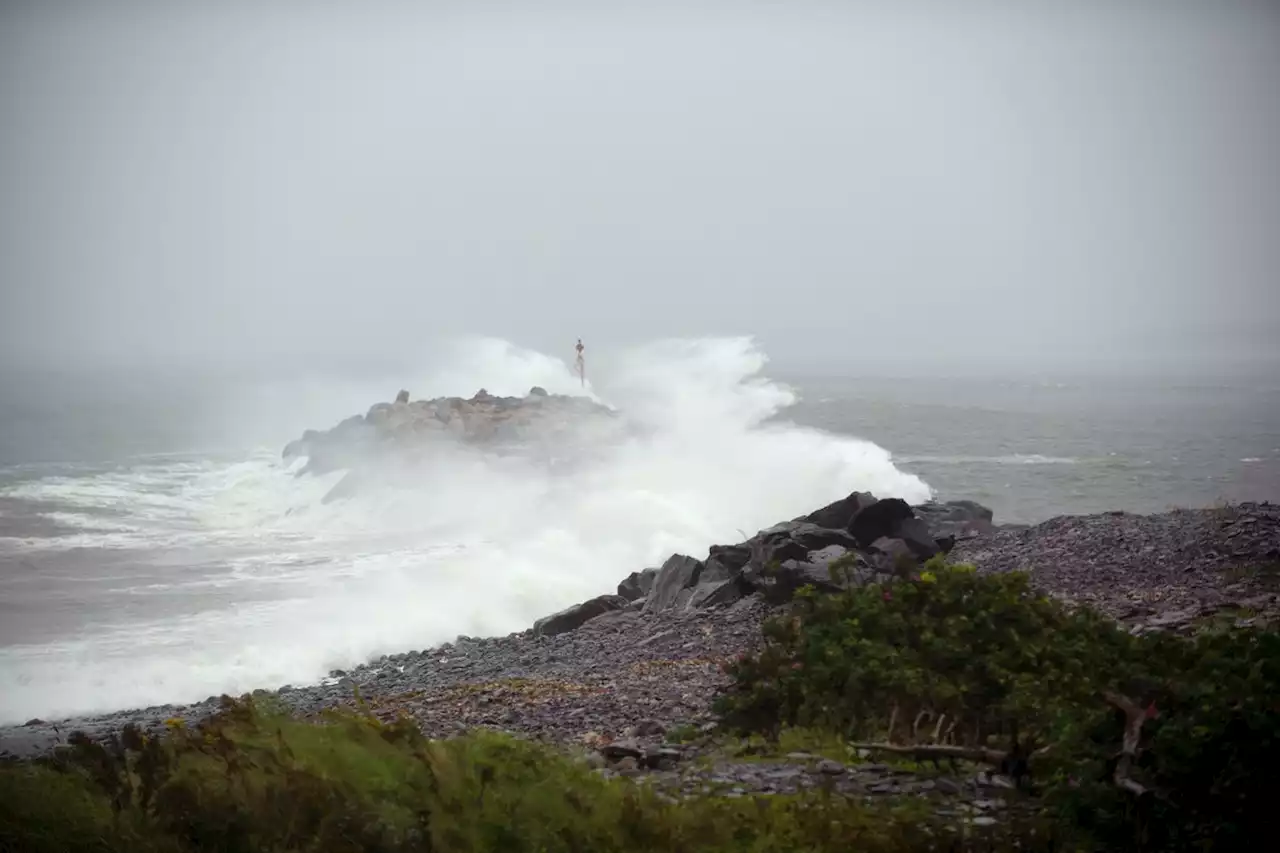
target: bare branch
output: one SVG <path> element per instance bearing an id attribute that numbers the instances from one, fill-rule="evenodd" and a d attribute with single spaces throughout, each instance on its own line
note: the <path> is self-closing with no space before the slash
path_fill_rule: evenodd
<path id="1" fill-rule="evenodd" d="M 1142 727 L 1147 717 L 1146 712 L 1130 699 L 1114 692 L 1108 691 L 1103 694 L 1107 702 L 1124 713 L 1126 720 L 1122 746 L 1114 773 L 1113 780 L 1117 786 L 1138 796 L 1148 793 L 1148 788 L 1129 777 L 1132 767 L 1137 758 Z"/>
<path id="2" fill-rule="evenodd" d="M 917 715 L 912 726 L 912 740 L 915 741 L 918 737 L 918 732 L 921 722 L 931 716 L 931 712 L 926 709 L 922 709 Z"/>
<path id="3" fill-rule="evenodd" d="M 941 758 L 957 759 L 981 762 L 998 765 L 1006 758 L 1007 752 L 979 747 L 966 747 L 936 744 L 908 745 L 898 745 L 886 743 L 855 743 L 850 745 L 853 748 L 909 755 L 918 760 L 931 760 Z"/>

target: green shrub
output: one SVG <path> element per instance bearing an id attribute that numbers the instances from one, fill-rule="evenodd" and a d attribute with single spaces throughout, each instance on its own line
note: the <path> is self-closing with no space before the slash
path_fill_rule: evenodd
<path id="1" fill-rule="evenodd" d="M 733 682 L 716 703 L 729 730 L 775 737 L 785 726 L 822 727 L 848 739 L 890 743 L 917 756 L 980 758 L 1016 775 L 1032 770 L 1045 804 L 1075 827 L 1107 842 L 1150 850 L 1236 844 L 1261 828 L 1264 788 L 1280 756 L 1280 639 L 1274 633 L 1229 631 L 1188 639 L 1163 635 L 1133 636 L 1109 619 L 1083 608 L 1071 609 L 1036 593 L 1023 573 L 981 576 L 970 568 L 933 560 L 918 576 L 823 597 L 805 590 L 790 613 L 766 623 L 764 649 L 728 665 Z M 1128 719 L 1118 702 L 1142 719 L 1140 749 L 1126 773 L 1119 755 Z"/>

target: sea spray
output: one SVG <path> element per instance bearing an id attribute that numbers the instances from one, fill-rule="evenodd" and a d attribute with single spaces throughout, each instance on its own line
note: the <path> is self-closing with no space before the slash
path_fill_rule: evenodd
<path id="1" fill-rule="evenodd" d="M 377 654 L 429 646 L 456 636 L 513 632 L 570 603 L 611 590 L 622 577 L 678 551 L 702 557 L 707 548 L 822 505 L 855 489 L 922 502 L 931 492 L 919 478 L 897 470 L 888 451 L 868 442 L 797 426 L 783 419 L 796 394 L 761 375 L 767 360 L 748 338 L 660 341 L 611 353 L 597 345 L 588 393 L 636 428 L 607 442 L 588 431 L 555 452 L 580 464 L 548 467 L 541 458 L 497 457 L 473 450 L 440 450 L 385 486 L 325 505 L 319 501 L 335 478 L 294 477 L 275 446 L 263 446 L 232 461 L 184 457 L 140 460 L 110 473 L 23 483 L 23 495 L 53 499 L 88 527 L 98 511 L 110 508 L 112 524 L 37 543 L 49 561 L 58 547 L 111 548 L 135 561 L 137 569 L 70 605 L 83 610 L 83 624 L 54 642 L 0 648 L 0 722 L 201 699 L 208 695 L 311 681 Z M 417 380 L 394 381 L 367 391 L 364 407 L 408 386 L 415 396 L 525 393 L 535 384 L 555 393 L 583 393 L 567 359 L 533 352 L 500 340 L 462 341 Z M 309 415 L 326 407 L 314 382 L 307 387 Z M 289 427 L 328 427 L 332 422 L 291 423 Z M 333 421 L 352 414 L 350 408 L 329 411 Z"/>

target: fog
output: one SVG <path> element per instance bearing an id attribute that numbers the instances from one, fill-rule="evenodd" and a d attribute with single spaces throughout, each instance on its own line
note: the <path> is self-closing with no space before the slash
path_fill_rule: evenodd
<path id="1" fill-rule="evenodd" d="M 593 353 L 669 336 L 753 335 L 779 366 L 825 372 L 1226 367 L 1265 363 L 1280 353 L 1280 6 L 1273 4 L 783 2 L 590 4 L 461 2 L 326 4 L 5 2 L 0 18 L 0 361 L 16 368 L 210 368 L 272 372 L 417 364 L 445 338 L 479 333 L 565 356 L 580 335 Z"/>

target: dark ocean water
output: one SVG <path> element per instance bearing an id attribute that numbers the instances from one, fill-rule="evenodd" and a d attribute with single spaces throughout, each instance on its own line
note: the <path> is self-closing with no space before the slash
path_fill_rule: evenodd
<path id="1" fill-rule="evenodd" d="M 974 498 L 994 508 L 998 521 L 1034 522 L 1056 515 L 1122 509 L 1139 513 L 1241 500 L 1280 500 L 1280 382 L 1271 379 L 1161 380 L 894 379 L 787 377 L 802 399 L 772 419 L 870 441 L 892 454 L 892 467 L 875 447 L 785 429 L 753 439 L 750 424 L 703 430 L 698 421 L 730 418 L 768 404 L 728 389 L 745 370 L 733 352 L 716 354 L 732 366 L 671 392 L 665 405 L 701 408 L 646 454 L 626 456 L 607 472 L 575 482 L 572 493 L 551 500 L 525 481 L 470 471 L 439 485 L 436 495 L 321 508 L 327 482 L 294 479 L 279 461 L 279 446 L 306 427 L 325 426 L 394 392 L 395 382 L 260 386 L 250 390 L 191 381 L 137 380 L 128 383 L 6 380 L 0 411 L 0 722 L 173 701 L 310 679 L 373 654 L 415 648 L 455 635 L 517 630 L 537 616 L 609 587 L 628 572 L 675 549 L 695 550 L 800 513 L 852 488 L 912 489 L 916 474 L 941 497 Z"/>

